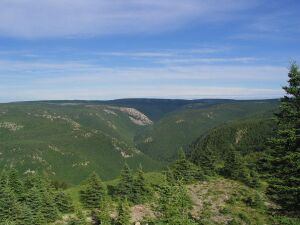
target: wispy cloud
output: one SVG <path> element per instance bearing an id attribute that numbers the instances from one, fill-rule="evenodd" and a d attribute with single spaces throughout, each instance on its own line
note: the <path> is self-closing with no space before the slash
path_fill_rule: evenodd
<path id="1" fill-rule="evenodd" d="M 118 0 L 114 1 L 98 0 L 45 0 L 41 1 L 31 0 L 2 0 L 0 3 L 0 36 L 26 37 L 25 38 L 80 36 L 91 36 L 115 33 L 124 33 L 151 32 L 163 31 L 178 28 L 190 21 L 196 19 L 200 21 L 224 21 L 227 17 L 231 17 L 233 12 L 248 8 L 253 5 L 252 1 L 241 0 L 237 1 L 233 0 L 187 0 L 183 1 L 179 0 L 162 0 L 158 1 L 148 0 Z"/>
<path id="2" fill-rule="evenodd" d="M 280 66 L 254 65 L 227 64 L 217 65 L 216 64 L 212 65 L 207 64 L 199 65 L 197 63 L 185 65 L 176 64 L 170 64 L 167 66 L 145 67 L 110 67 L 84 62 L 76 61 L 54 62 L 10 61 L 0 61 L 0 76 L 5 77 L 5 74 L 14 73 L 10 76 L 29 77 L 33 80 L 43 80 L 46 82 L 71 82 L 77 80 L 81 82 L 95 80 L 111 79 L 117 82 L 116 78 L 120 81 L 131 80 L 135 80 L 139 79 L 142 82 L 146 80 L 151 80 L 156 79 L 160 80 L 165 79 L 178 79 L 182 80 L 186 79 L 197 80 L 215 80 L 220 79 L 226 81 L 233 80 L 231 81 L 248 80 L 270 80 L 283 81 L 287 72 L 287 68 Z M 224 62 L 235 62 L 239 63 L 244 60 L 253 60 L 246 58 L 247 59 L 241 58 L 226 59 L 219 58 L 215 59 L 211 58 L 203 58 L 203 62 L 209 61 L 211 60 L 215 62 L 219 61 Z"/>
<path id="3" fill-rule="evenodd" d="M 207 64 L 199 65 L 195 64 L 177 65 L 173 64 L 153 67 L 107 67 L 96 64 L 75 61 L 55 62 L 0 61 L 0 75 L 1 79 L 0 88 L 0 95 L 5 99 L 12 99 L 18 100 L 43 99 L 105 99 L 131 97 L 197 98 L 268 98 L 279 97 L 282 93 L 280 85 L 285 83 L 287 68 L 278 66 L 254 65 L 211 65 Z"/>
<path id="4" fill-rule="evenodd" d="M 101 56 L 124 57 L 133 57 L 148 58 L 146 57 L 153 58 L 167 58 L 182 57 L 200 55 L 214 54 L 217 53 L 224 52 L 229 47 L 204 47 L 200 48 L 198 47 L 194 47 L 196 48 L 188 49 L 175 49 L 151 51 L 136 51 L 109 52 L 94 52 L 90 54 Z"/>
<path id="5" fill-rule="evenodd" d="M 275 98 L 282 97 L 283 91 L 279 89 L 257 88 L 248 88 L 226 87 L 195 87 L 185 86 L 167 85 L 158 87 L 150 86 L 142 86 L 120 87 L 117 89 L 112 89 L 109 87 L 101 87 L 85 88 L 71 87 L 67 89 L 60 88 L 52 89 L 39 88 L 22 90 L 16 89 L 13 98 L 7 94 L 6 89 L 1 89 L 0 92 L 1 96 L 0 101 L 6 101 L 9 99 L 13 99 L 14 101 L 35 100 L 46 100 L 53 99 L 51 100 L 72 99 L 86 99 L 95 100 L 125 98 L 135 98 L 139 97 L 154 98 L 183 98 L 187 99 L 208 98 L 223 98 L 246 99 L 252 99 Z"/>

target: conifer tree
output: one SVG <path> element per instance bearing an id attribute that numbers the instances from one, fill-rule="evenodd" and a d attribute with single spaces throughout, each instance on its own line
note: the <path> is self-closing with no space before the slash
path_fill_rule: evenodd
<path id="1" fill-rule="evenodd" d="M 127 199 L 125 198 L 124 200 L 120 201 L 119 202 L 117 210 L 118 212 L 117 224 L 120 225 L 129 225 L 130 223 L 130 208 Z"/>
<path id="2" fill-rule="evenodd" d="M 116 189 L 116 194 L 121 198 L 127 198 L 128 200 L 133 201 L 134 199 L 134 188 L 135 182 L 134 177 L 131 170 L 127 164 L 125 164 L 123 169 L 121 172 L 121 176 L 120 181 Z"/>
<path id="3" fill-rule="evenodd" d="M 36 187 L 32 187 L 28 192 L 25 199 L 26 203 L 30 208 L 32 213 L 33 223 L 36 224 L 45 224 L 45 222 L 46 222 L 43 214 L 41 210 L 42 210 L 42 206 L 43 204 L 41 196 L 41 194 L 37 188 Z"/>
<path id="4" fill-rule="evenodd" d="M 101 204 L 102 199 L 107 195 L 107 192 L 106 187 L 103 183 L 99 177 L 96 173 L 92 173 L 88 179 L 86 185 L 85 189 L 80 192 L 80 198 L 82 202 L 86 208 L 99 208 Z"/>
<path id="5" fill-rule="evenodd" d="M 0 224 L 33 225 L 40 225 L 52 223 L 59 218 L 59 213 L 58 206 L 55 201 L 55 193 L 47 177 L 34 174 L 30 174 L 21 179 L 15 169 L 9 169 L 11 170 L 1 172 L 0 179 Z M 69 209 L 71 199 L 61 195 L 58 199 L 59 206 L 63 206 L 65 210 Z"/>
<path id="6" fill-rule="evenodd" d="M 166 176 L 166 181 L 170 184 L 171 184 L 175 185 L 177 182 L 177 181 L 174 176 L 172 169 L 170 167 L 166 167 L 168 168 L 164 171 L 164 175 Z"/>
<path id="7" fill-rule="evenodd" d="M 150 193 L 150 189 L 146 182 L 144 173 L 142 169 L 142 166 L 140 165 L 137 172 L 136 176 L 134 179 L 134 183 L 133 187 L 134 197 L 133 202 L 136 203 L 141 203 L 148 197 Z"/>
<path id="8" fill-rule="evenodd" d="M 206 175 L 215 175 L 216 171 L 216 158 L 215 153 L 208 145 L 199 151 L 196 151 L 189 157 L 193 159 L 192 161 L 196 163 L 203 171 Z"/>
<path id="9" fill-rule="evenodd" d="M 111 208 L 111 204 L 109 200 L 107 198 L 102 201 L 101 202 L 100 208 L 101 209 L 92 211 L 92 216 L 94 224 L 99 225 L 111 225 L 112 223 L 112 219 L 110 213 Z"/>
<path id="10" fill-rule="evenodd" d="M 2 171 L 0 175 L 0 195 L 3 190 L 4 192 L 4 190 L 8 185 L 8 176 L 6 172 L 7 171 Z"/>
<path id="11" fill-rule="evenodd" d="M 41 204 L 42 202 L 41 208 L 41 212 L 43 215 L 47 223 L 54 222 L 59 216 L 59 212 L 53 198 L 54 196 L 50 193 L 46 191 L 45 191 L 41 193 Z"/>
<path id="12" fill-rule="evenodd" d="M 58 191 L 55 196 L 55 202 L 59 211 L 62 213 L 69 213 L 74 211 L 74 208 L 71 197 L 66 193 L 63 191 Z"/>
<path id="13" fill-rule="evenodd" d="M 173 178 L 177 181 L 181 181 L 185 183 L 191 183 L 197 180 L 204 180 L 205 178 L 203 173 L 202 170 L 187 159 L 183 150 L 182 149 L 179 153 L 178 159 L 172 164 L 171 164 L 170 168 L 173 174 L 172 173 Z"/>
<path id="14" fill-rule="evenodd" d="M 20 205 L 20 208 L 19 213 L 17 218 L 18 224 L 21 224 L 32 225 L 36 224 L 33 218 L 33 214 L 31 210 L 27 205 L 23 203 L 23 204 Z"/>
<path id="15" fill-rule="evenodd" d="M 8 177 L 8 182 L 11 189 L 15 194 L 17 198 L 20 198 L 23 192 L 23 185 L 20 178 L 19 179 L 18 173 L 16 169 L 13 168 L 9 170 Z"/>
<path id="16" fill-rule="evenodd" d="M 161 216 L 158 220 L 159 223 L 165 224 L 188 225 L 194 225 L 196 224 L 193 220 L 189 218 L 189 211 L 191 207 L 191 201 L 184 186 L 179 182 L 175 184 L 171 184 L 166 182 L 160 187 L 160 195 L 157 206 L 157 211 L 161 212 Z"/>
<path id="17" fill-rule="evenodd" d="M 18 211 L 18 204 L 17 199 L 15 195 L 8 185 L 5 185 L 7 186 L 0 189 L 2 189 L 0 195 L 0 222 L 4 222 L 7 220 L 11 221 L 15 221 Z"/>
<path id="18" fill-rule="evenodd" d="M 271 166 L 270 171 L 271 177 L 268 192 L 272 199 L 281 206 L 283 211 L 295 212 L 295 211 L 299 213 L 300 205 L 300 129 L 300 73 L 299 68 L 296 64 L 292 64 L 288 76 L 289 77 L 288 86 L 283 87 L 286 93 L 280 104 L 279 113 L 276 114 L 278 126 L 275 137 L 270 140 L 271 153 L 270 156 L 270 162 Z"/>
<path id="19" fill-rule="evenodd" d="M 226 177 L 231 179 L 240 181 L 249 186 L 255 188 L 260 186 L 260 183 L 259 178 L 257 173 L 253 168 L 249 169 L 239 152 L 238 152 L 233 148 L 231 148 L 228 152 L 226 157 L 225 160 L 224 166 L 221 171 L 221 174 Z"/>
<path id="20" fill-rule="evenodd" d="M 233 148 L 231 148 L 227 155 L 227 156 L 225 159 L 224 167 L 222 171 L 222 174 L 226 177 L 236 180 L 243 180 L 246 176 L 246 167 L 242 159 L 240 154 Z"/>

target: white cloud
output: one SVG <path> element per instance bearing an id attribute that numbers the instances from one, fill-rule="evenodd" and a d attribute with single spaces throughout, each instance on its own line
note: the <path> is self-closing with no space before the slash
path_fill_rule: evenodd
<path id="1" fill-rule="evenodd" d="M 197 48 L 189 49 L 174 49 L 168 50 L 150 51 L 146 51 L 142 52 L 138 51 L 126 52 L 127 51 L 117 52 L 94 52 L 90 54 L 101 56 L 122 57 L 144 58 L 170 58 L 181 57 L 202 55 L 213 54 L 221 52 L 223 52 L 229 48 L 227 47 L 201 47 L 203 48 L 195 47 Z"/>
<path id="2" fill-rule="evenodd" d="M 8 101 L 9 99 L 13 99 L 13 101 L 36 100 L 54 100 L 71 99 L 69 100 L 77 99 L 100 100 L 110 99 L 125 98 L 182 98 L 186 99 L 209 98 L 219 98 L 248 99 L 253 99 L 276 98 L 281 97 L 283 93 L 282 89 L 254 88 L 221 87 L 198 87 L 171 85 L 168 85 L 159 87 L 150 86 L 142 87 L 138 86 L 126 87 L 122 87 L 117 89 L 113 89 L 109 87 L 87 88 L 75 88 L 77 87 L 50 89 L 40 89 L 42 88 L 21 90 L 15 89 L 13 98 L 7 93 L 5 89 L 0 90 L 1 97 L 0 101 Z"/>
<path id="3" fill-rule="evenodd" d="M 196 19 L 199 21 L 223 21 L 228 17 L 232 16 L 232 12 L 247 8 L 254 3 L 244 0 L 237 1 L 233 0 L 162 0 L 158 1 L 152 0 L 50 0 L 0 0 L 0 35 L 30 38 L 49 37 L 95 36 L 114 33 L 143 32 L 154 32 L 167 30 L 177 28 L 190 21 Z"/>
<path id="4" fill-rule="evenodd" d="M 51 62 L 9 61 L 0 61 L 0 77 L 3 78 L 13 76 L 20 78 L 31 79 L 32 82 L 50 83 L 55 83 L 84 82 L 82 83 L 109 81 L 113 82 L 132 81 L 147 82 L 153 80 L 169 80 L 173 81 L 192 80 L 206 80 L 213 81 L 215 80 L 227 82 L 234 81 L 257 81 L 284 82 L 288 71 L 286 67 L 278 66 L 254 65 L 236 65 L 238 64 L 228 65 L 224 64 L 218 65 L 211 65 L 207 64 L 199 65 L 197 63 L 179 66 L 172 64 L 164 66 L 152 67 L 105 67 L 100 65 L 83 62 L 70 61 L 50 63 Z M 241 63 L 239 59 L 234 58 L 233 62 Z M 210 62 L 211 58 L 203 59 L 204 63 L 206 61 Z M 230 58 L 221 62 L 230 62 Z M 10 72 L 12 72 L 12 75 L 4 75 Z"/>
<path id="5" fill-rule="evenodd" d="M 11 99 L 16 100 L 61 99 L 107 99 L 131 97 L 182 98 L 272 98 L 282 96 L 281 85 L 285 84 L 286 80 L 287 68 L 279 66 L 253 65 L 187 65 L 177 66 L 173 65 L 154 67 L 105 67 L 95 64 L 91 64 L 84 62 L 71 62 L 73 61 L 51 63 L 47 62 L 7 61 L 0 61 L 0 96 L 2 101 Z"/>

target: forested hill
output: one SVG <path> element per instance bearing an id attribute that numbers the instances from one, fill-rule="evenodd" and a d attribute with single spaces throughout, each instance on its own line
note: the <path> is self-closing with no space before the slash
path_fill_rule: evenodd
<path id="1" fill-rule="evenodd" d="M 103 179 L 111 179 L 116 177 L 125 161 L 135 170 L 141 163 L 145 171 L 159 170 L 176 157 L 178 151 L 181 147 L 186 148 L 198 138 L 216 127 L 238 119 L 270 117 L 277 106 L 277 100 L 236 101 L 232 100 L 191 100 L 125 99 L 110 101 L 57 101 L 27 102 L 0 104 L 0 167 L 14 166 L 23 173 L 29 173 L 33 171 L 43 171 L 56 179 L 63 180 L 72 184 L 77 184 L 92 171 L 96 171 Z"/>
<path id="2" fill-rule="evenodd" d="M 30 173 L 36 171 L 43 171 L 54 177 L 65 181 L 69 183 L 78 183 L 93 171 L 98 172 L 103 179 L 110 179 L 118 176 L 120 169 L 126 160 L 131 167 L 135 168 L 142 164 L 145 170 L 159 169 L 161 164 L 150 158 L 135 147 L 133 140 L 136 133 L 145 126 L 148 126 L 153 122 L 139 111 L 130 108 L 88 104 L 84 105 L 72 103 L 45 103 L 35 102 L 33 103 L 22 103 L 0 104 L 0 167 L 14 166 L 23 173 Z"/>
<path id="3" fill-rule="evenodd" d="M 238 120 L 213 129 L 199 138 L 192 144 L 189 147 L 188 154 L 191 161 L 198 165 L 206 164 L 208 160 L 213 164 L 212 167 L 217 170 L 223 166 L 226 159 L 231 153 L 233 150 L 245 157 L 245 161 L 251 162 L 251 160 L 264 152 L 266 148 L 266 141 L 273 136 L 276 125 L 275 126 L 274 120 L 267 117 L 257 118 L 252 118 L 244 120 Z"/>
<path id="4" fill-rule="evenodd" d="M 91 101 L 83 100 L 60 100 L 44 101 L 40 101 L 40 103 L 68 104 L 80 104 L 84 105 L 88 104 L 95 105 L 110 105 L 117 106 L 134 108 L 142 112 L 146 115 L 152 120 L 157 121 L 162 118 L 166 116 L 170 113 L 190 108 L 203 108 L 215 105 L 226 103 L 231 103 L 236 102 L 234 103 L 250 102 L 248 103 L 259 101 L 275 102 L 278 102 L 278 99 L 260 100 L 243 100 L 221 99 L 197 99 L 193 100 L 177 99 L 163 99 L 141 98 L 131 98 L 129 99 L 103 100 L 102 101 L 98 100 L 89 100 Z M 36 101 L 31 103 L 37 103 Z"/>
<path id="5" fill-rule="evenodd" d="M 270 100 L 262 100 L 258 101 L 238 101 L 202 106 L 204 105 L 198 103 L 186 106 L 186 108 L 178 110 L 169 114 L 145 129 L 136 136 L 135 141 L 139 149 L 155 159 L 163 161 L 172 161 L 176 157 L 177 153 L 180 148 L 186 149 L 193 142 L 200 137 L 210 132 L 210 130 L 230 122 L 234 122 L 239 123 L 245 120 L 253 118 L 257 119 L 261 118 L 268 119 L 272 117 L 278 106 L 278 101 Z"/>

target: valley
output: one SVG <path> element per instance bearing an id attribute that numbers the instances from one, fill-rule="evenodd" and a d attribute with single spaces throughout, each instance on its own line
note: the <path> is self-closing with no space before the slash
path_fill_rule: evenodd
<path id="1" fill-rule="evenodd" d="M 148 99 L 127 99 L 111 101 L 61 101 L 27 102 L 0 104 L 0 168 L 14 166 L 24 173 L 31 173 L 35 171 L 43 171 L 55 179 L 65 181 L 70 184 L 78 184 L 94 170 L 105 180 L 112 179 L 118 176 L 120 170 L 126 161 L 132 168 L 137 168 L 141 164 L 145 171 L 152 171 L 159 170 L 175 159 L 180 148 L 187 150 L 194 141 L 215 128 L 234 121 L 238 122 L 247 119 L 256 118 L 260 119 L 271 118 L 273 113 L 277 106 L 277 100 L 242 101 L 226 100 L 170 100 Z"/>

